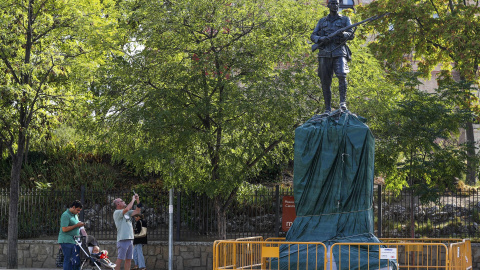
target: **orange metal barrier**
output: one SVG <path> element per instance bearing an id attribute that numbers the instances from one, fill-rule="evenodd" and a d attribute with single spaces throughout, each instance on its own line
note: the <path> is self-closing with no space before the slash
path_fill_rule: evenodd
<path id="1" fill-rule="evenodd" d="M 284 238 L 271 238 L 264 240 L 260 237 L 231 240 L 214 241 L 214 252 L 213 269 L 326 269 L 330 270 L 351 269 L 380 269 L 384 270 L 391 269 L 408 269 L 428 270 L 432 269 L 459 270 L 472 270 L 471 247 L 470 240 L 454 239 L 381 239 L 383 243 L 337 243 L 327 248 L 322 242 L 286 242 Z M 367 251 L 368 256 L 360 257 L 360 250 Z M 386 260 L 390 258 L 390 267 L 385 267 Z M 280 247 L 284 250 L 288 250 L 284 255 L 280 254 Z M 338 254 L 339 258 L 334 258 L 334 254 Z M 297 251 L 302 250 L 302 255 Z M 391 264 L 396 261 L 396 265 Z"/>

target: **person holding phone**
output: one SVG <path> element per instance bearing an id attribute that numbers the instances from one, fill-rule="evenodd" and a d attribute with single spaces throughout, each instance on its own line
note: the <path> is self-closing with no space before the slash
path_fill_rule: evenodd
<path id="1" fill-rule="evenodd" d="M 79 221 L 78 215 L 81 211 L 83 207 L 82 203 L 76 199 L 70 206 L 61 216 L 60 221 L 60 229 L 58 239 L 58 243 L 60 244 L 62 251 L 64 255 L 63 268 L 65 270 L 75 270 L 80 269 L 80 254 L 73 237 L 80 235 L 80 227 L 84 226 L 83 222 Z"/>
<path id="2" fill-rule="evenodd" d="M 121 198 L 117 198 L 112 202 L 116 210 L 114 211 L 113 216 L 117 230 L 117 257 L 115 270 L 120 270 L 122 262 L 125 261 L 124 266 L 124 270 L 129 270 L 131 266 L 131 261 L 133 258 L 133 242 L 134 236 L 132 222 L 132 216 L 141 213 L 141 209 L 143 206 L 140 202 L 138 194 L 134 194 L 132 198 L 128 205 Z M 134 210 L 132 210 L 135 200 L 137 203 L 137 208 Z"/>

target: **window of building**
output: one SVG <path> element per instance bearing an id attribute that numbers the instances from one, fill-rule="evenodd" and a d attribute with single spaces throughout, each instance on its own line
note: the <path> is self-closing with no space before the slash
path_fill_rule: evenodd
<path id="1" fill-rule="evenodd" d="M 339 9 L 340 11 L 344 9 L 349 9 L 347 8 L 353 9 L 354 7 L 354 0 L 338 0 L 339 2 Z M 327 2 L 328 4 L 328 1 Z"/>

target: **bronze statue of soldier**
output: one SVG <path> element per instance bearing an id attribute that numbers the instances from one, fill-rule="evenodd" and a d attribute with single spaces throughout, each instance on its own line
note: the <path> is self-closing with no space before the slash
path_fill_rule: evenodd
<path id="1" fill-rule="evenodd" d="M 346 102 L 347 86 L 347 75 L 349 71 L 347 62 L 351 60 L 351 52 L 346 43 L 354 38 L 354 31 L 353 27 L 337 34 L 332 38 L 332 33 L 342 28 L 351 26 L 351 22 L 349 18 L 338 14 L 339 4 L 338 0 L 329 0 L 327 6 L 330 11 L 329 15 L 320 19 L 317 24 L 311 36 L 311 40 L 315 43 L 311 50 L 319 49 L 318 56 L 319 65 L 318 72 L 321 82 L 325 105 L 325 111 L 323 115 L 327 115 L 331 113 L 331 85 L 334 72 L 339 81 L 340 109 L 343 111 L 347 110 Z"/>

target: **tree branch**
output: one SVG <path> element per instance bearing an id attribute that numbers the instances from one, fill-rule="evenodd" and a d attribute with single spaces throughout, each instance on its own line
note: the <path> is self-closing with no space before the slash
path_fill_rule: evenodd
<path id="1" fill-rule="evenodd" d="M 34 0 L 29 0 L 28 9 L 28 23 L 26 36 L 25 53 L 24 63 L 26 64 L 30 63 L 30 59 L 32 46 L 33 44 L 32 40 L 33 36 L 33 4 Z M 26 76 L 22 76 L 24 81 L 24 83 L 29 83 L 26 81 L 28 81 Z"/>
<path id="2" fill-rule="evenodd" d="M 447 52 L 451 59 L 455 62 L 454 57 L 454 56 L 447 47 L 444 46 L 440 44 L 430 40 L 426 39 L 425 40 L 426 42 L 434 46 Z M 425 30 L 423 25 L 418 17 L 414 19 L 417 21 L 417 22 L 419 26 L 421 31 L 427 31 L 429 30 Z"/>
<path id="3" fill-rule="evenodd" d="M 14 139 L 14 135 L 11 130 L 10 124 L 7 121 L 3 116 L 0 116 L 0 119 L 4 124 L 6 128 L 4 128 L 5 131 L 6 129 L 8 134 L 10 138 L 11 139 L 7 139 L 7 137 L 0 132 L 0 139 L 1 137 L 4 142 L 7 142 L 7 144 L 9 151 L 13 158 L 14 151 L 13 150 Z"/>
<path id="4" fill-rule="evenodd" d="M 37 102 L 41 92 L 41 88 L 45 82 L 47 78 L 49 73 L 53 70 L 53 68 L 55 65 L 54 60 L 52 55 L 51 58 L 52 64 L 50 68 L 45 74 L 37 89 L 35 96 L 30 105 L 30 111 L 28 114 L 27 119 L 27 123 L 31 123 L 30 122 L 33 116 L 33 114 L 35 110 L 34 108 L 36 103 Z"/>
<path id="5" fill-rule="evenodd" d="M 241 38 L 247 35 L 252 32 L 255 27 L 255 26 L 254 22 L 250 27 L 243 31 L 242 32 L 242 33 L 237 35 L 237 37 L 234 37 L 231 41 L 226 44 L 222 46 L 218 47 L 218 51 L 216 52 L 219 52 L 226 48 L 231 46 L 233 43 L 237 41 Z"/>
<path id="6" fill-rule="evenodd" d="M 225 201 L 225 202 L 222 206 L 223 209 L 226 209 L 228 207 L 231 202 L 233 198 L 237 192 L 239 188 L 240 187 L 235 187 L 230 193 L 228 197 Z"/>
<path id="7" fill-rule="evenodd" d="M 439 17 L 441 16 L 436 6 L 433 1 L 434 0 L 430 0 L 430 2 L 434 8 Z"/>
<path id="8" fill-rule="evenodd" d="M 454 9 L 454 4 L 452 0 L 449 0 L 448 3 L 448 5 L 450 9 L 452 14 L 456 11 Z"/>
<path id="9" fill-rule="evenodd" d="M 191 101 L 193 96 L 194 97 L 200 99 L 202 98 L 198 95 L 194 93 L 193 93 L 185 88 L 186 87 L 182 87 L 181 90 L 183 91 L 188 95 L 189 95 Z"/>
<path id="10" fill-rule="evenodd" d="M 262 158 L 270 151 L 276 147 L 279 143 L 283 141 L 283 136 L 282 136 L 277 140 L 273 141 L 268 147 L 264 149 L 262 153 L 259 155 L 252 161 L 247 162 L 247 167 L 250 168 L 252 167 Z"/>
<path id="11" fill-rule="evenodd" d="M 35 22 L 35 20 L 38 16 L 38 15 L 42 9 L 45 5 L 45 3 L 49 0 L 44 0 L 39 6 L 38 10 L 33 14 L 34 20 Z"/>
<path id="12" fill-rule="evenodd" d="M 1 49 L 2 55 L 2 57 L 1 58 L 9 70 L 11 71 L 14 78 L 15 82 L 20 84 L 20 81 L 16 74 L 15 70 L 13 68 L 8 60 L 8 59 L 3 49 Z"/>

